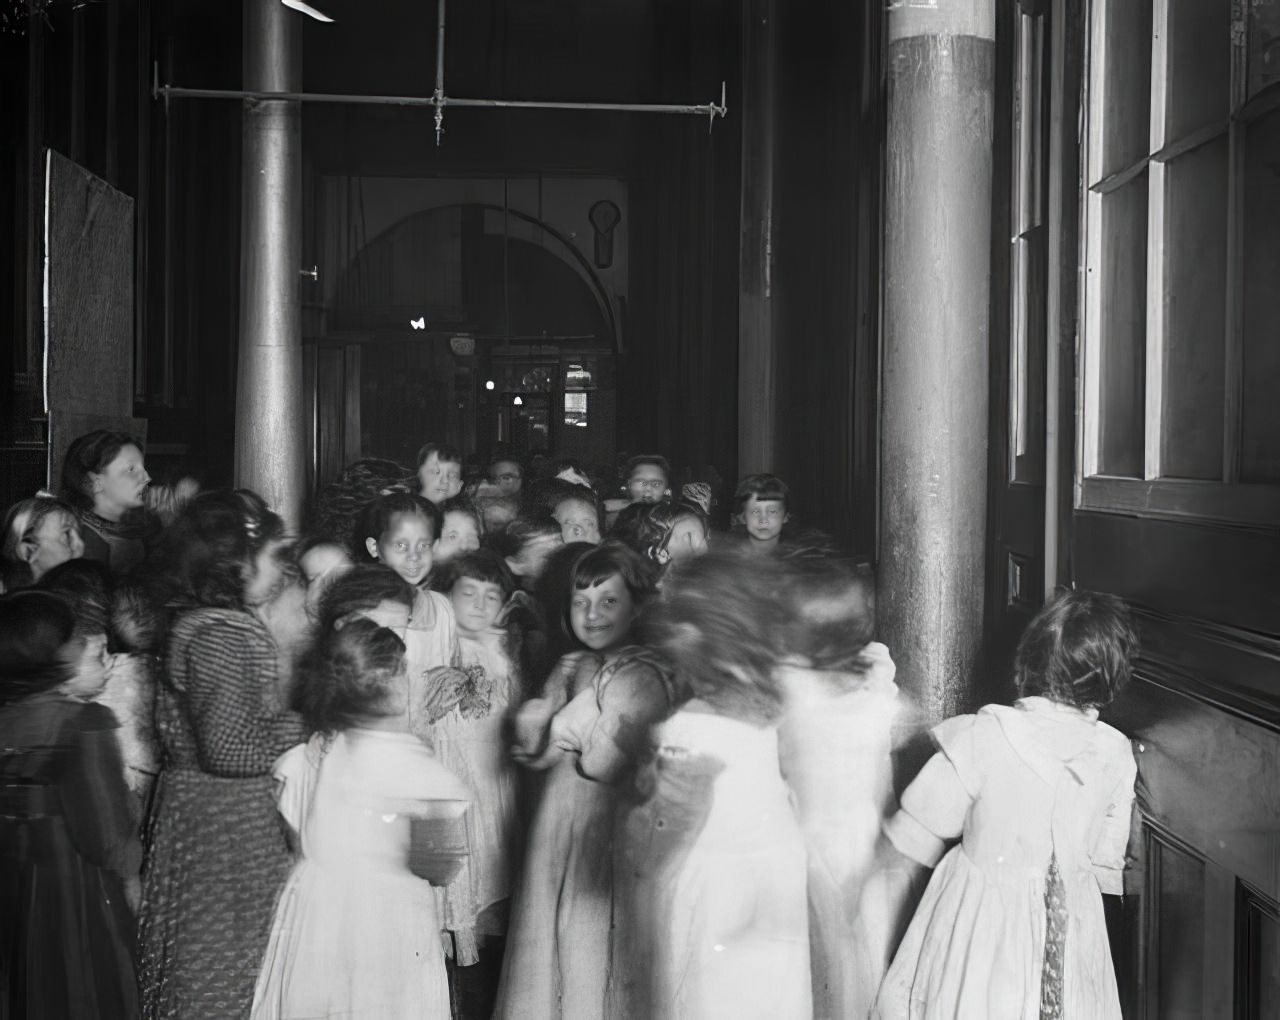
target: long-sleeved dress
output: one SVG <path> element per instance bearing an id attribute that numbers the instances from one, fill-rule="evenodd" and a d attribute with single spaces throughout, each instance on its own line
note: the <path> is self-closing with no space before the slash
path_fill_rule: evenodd
<path id="1" fill-rule="evenodd" d="M 1096 710 L 1082 711 L 1033 696 L 1011 707 L 993 706 L 942 723 L 932 731 L 940 749 L 902 796 L 902 808 L 885 827 L 896 848 L 923 864 L 939 863 L 882 986 L 873 1017 L 927 1019 L 965 1017 L 1038 1018 L 1050 1016 L 1119 1020 L 1120 1006 L 1104 920 L 1101 892 L 1120 893 L 1137 769 L 1128 739 L 1096 718 Z M 945 853 L 945 842 L 958 836 L 961 842 Z"/>
<path id="2" fill-rule="evenodd" d="M 609 970 L 613 895 L 613 842 L 619 791 L 612 784 L 626 775 L 645 742 L 649 725 L 667 713 L 675 697 L 670 675 L 654 657 L 640 648 L 617 651 L 606 664 L 593 652 L 566 655 L 547 682 L 545 696 L 523 706 L 516 723 L 518 735 L 538 744 L 537 731 L 547 736 L 548 748 L 537 764 L 550 767 L 529 836 L 523 875 L 515 894 L 494 1020 L 600 1020 L 604 1013 Z"/>
<path id="3" fill-rule="evenodd" d="M 0 709 L 0 1017 L 39 1020 L 81 1020 L 137 1017 L 139 1007 L 134 962 L 135 923 L 124 896 L 124 879 L 136 875 L 140 857 L 136 813 L 124 781 L 113 716 L 100 705 L 73 701 L 52 693 L 30 697 Z"/>
<path id="4" fill-rule="evenodd" d="M 168 644 L 163 681 L 157 696 L 157 722 L 164 758 L 153 806 L 150 853 L 145 871 L 141 932 L 144 1008 L 148 1018 L 242 1018 L 250 1009 L 255 979 L 270 930 L 274 900 L 289 871 L 290 861 L 286 837 L 276 814 L 271 768 L 278 756 L 302 738 L 301 720 L 277 706 L 277 648 L 262 623 L 248 612 L 205 608 L 186 613 L 176 622 Z"/>

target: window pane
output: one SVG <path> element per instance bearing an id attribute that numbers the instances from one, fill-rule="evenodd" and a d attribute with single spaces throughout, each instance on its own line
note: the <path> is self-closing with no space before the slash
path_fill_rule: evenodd
<path id="1" fill-rule="evenodd" d="M 1150 119 L 1152 0 L 1108 0 L 1102 24 L 1106 57 L 1103 72 L 1102 96 L 1094 101 L 1092 115 L 1104 117 L 1102 165 L 1103 178 L 1133 163 L 1149 153 Z"/>
<path id="2" fill-rule="evenodd" d="M 1163 304 L 1164 310 L 1164 402 L 1161 436 L 1161 476 L 1197 479 L 1222 479 L 1226 290 L 1228 145 L 1224 136 L 1168 163 L 1165 199 Z"/>
<path id="3" fill-rule="evenodd" d="M 1101 232 L 1101 262 L 1096 268 L 1100 281 L 1098 291 L 1101 314 L 1101 334 L 1098 338 L 1101 386 L 1099 414 L 1099 474 L 1138 477 L 1143 476 L 1148 178 L 1145 171 L 1134 180 L 1102 198 L 1099 221 L 1095 228 Z"/>
<path id="4" fill-rule="evenodd" d="M 1165 133 L 1161 145 L 1166 145 L 1201 127 L 1224 120 L 1230 112 L 1230 65 L 1231 61 L 1230 4 L 1225 0 L 1169 0 L 1167 51 Z"/>
<path id="5" fill-rule="evenodd" d="M 1203 1017 L 1204 989 L 1205 878 L 1203 862 L 1174 848 L 1156 842 L 1159 878 L 1155 916 L 1159 918 L 1158 931 L 1151 933 L 1156 943 L 1156 990 L 1158 997 L 1158 1016 L 1166 1020 L 1199 1020 Z"/>
<path id="6" fill-rule="evenodd" d="M 1274 110 L 1249 125 L 1246 135 L 1243 234 L 1243 339 L 1241 471 L 1244 482 L 1280 482 L 1280 344 L 1280 110 Z"/>
<path id="7" fill-rule="evenodd" d="M 1280 4 L 1254 2 L 1249 6 L 1248 45 L 1248 96 L 1251 97 L 1266 86 L 1280 81 Z"/>

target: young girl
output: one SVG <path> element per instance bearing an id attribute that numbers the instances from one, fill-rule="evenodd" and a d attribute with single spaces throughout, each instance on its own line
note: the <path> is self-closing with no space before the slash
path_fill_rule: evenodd
<path id="1" fill-rule="evenodd" d="M 516 775 L 507 751 L 504 729 L 509 711 L 519 700 L 520 682 L 508 628 L 500 622 L 515 588 L 514 579 L 497 553 L 475 550 L 450 561 L 436 579 L 439 590 L 448 594 L 459 629 L 462 667 L 469 679 L 463 700 L 433 726 L 433 743 L 442 763 L 475 790 L 475 805 L 471 817 L 471 856 L 462 874 L 444 892 L 444 923 L 452 937 L 455 961 L 464 968 L 478 962 L 481 939 L 505 934 L 505 902 L 510 895 L 517 834 Z"/>
<path id="2" fill-rule="evenodd" d="M 139 1007 L 133 956 L 138 870 L 141 854 L 110 711 L 89 701 L 103 685 L 107 671 L 104 637 L 79 637 L 74 612 L 62 599 L 43 591 L 24 591 L 0 597 L 0 961 L 0 1016 L 40 1018 L 137 1017 Z"/>
<path id="3" fill-rule="evenodd" d="M 939 1016 L 1120 1018 L 1120 1005 L 1104 921 L 1101 892 L 1119 894 L 1137 769 L 1128 739 L 1096 717 L 1128 680 L 1136 639 L 1125 604 L 1113 596 L 1070 590 L 1053 598 L 1030 623 L 1019 644 L 1014 670 L 1020 699 L 1011 707 L 996 705 L 943 722 L 932 730 L 939 749 L 903 795 L 901 809 L 886 826 L 886 834 L 896 849 L 924 866 L 937 867 L 880 991 L 874 1015 L 886 1018 Z M 947 851 L 945 842 L 959 837 L 960 843 Z"/>
<path id="4" fill-rule="evenodd" d="M 62 474 L 62 498 L 79 511 L 86 557 L 106 563 L 115 575 L 125 574 L 143 559 L 155 531 L 154 522 L 144 511 L 146 490 L 150 480 L 145 468 L 140 442 L 125 434 L 98 430 L 78 437 L 69 446 L 65 456 Z"/>
<path id="5" fill-rule="evenodd" d="M 242 490 L 205 492 L 184 506 L 164 537 L 156 559 L 166 564 L 177 615 L 167 645 L 155 715 L 165 762 L 154 795 L 140 926 L 145 1015 L 156 1018 L 237 1016 L 248 1011 L 272 916 L 272 905 L 290 867 L 288 848 L 271 803 L 273 762 L 302 737 L 302 720 L 284 709 L 279 680 L 279 650 L 261 614 L 283 583 L 283 523 L 255 493 Z"/>
<path id="6" fill-rule="evenodd" d="M 405 638 L 409 675 L 408 721 L 411 732 L 430 743 L 431 725 L 455 706 L 462 695 L 462 677 L 455 668 L 460 656 L 455 618 L 447 597 L 424 586 L 433 565 L 433 543 L 440 533 L 441 515 L 439 509 L 424 497 L 407 494 L 389 494 L 371 501 L 362 513 L 357 525 L 358 554 L 367 562 L 378 562 L 390 567 L 415 589 L 415 599 Z"/>
<path id="7" fill-rule="evenodd" d="M 617 789 L 645 745 L 650 724 L 667 713 L 675 699 L 669 673 L 654 656 L 630 644 L 633 622 L 653 587 L 648 566 L 625 546 L 607 542 L 582 554 L 571 570 L 569 624 L 582 649 L 563 658 L 545 685 L 543 696 L 523 705 L 516 720 L 517 743 L 512 753 L 530 768 L 550 771 L 531 830 L 523 875 L 514 900 L 495 1017 L 501 1020 L 597 1020 L 603 1015 L 610 962 L 613 883 L 612 851 Z"/>
<path id="8" fill-rule="evenodd" d="M 790 490 L 786 483 L 773 474 L 762 473 L 745 476 L 738 484 L 733 501 L 733 526 L 745 535 L 744 550 L 754 555 L 770 555 L 778 550 L 784 527 L 789 521 Z"/>
<path id="9" fill-rule="evenodd" d="M 35 583 L 50 570 L 63 563 L 84 556 L 85 547 L 76 513 L 70 506 L 49 496 L 37 496 L 14 504 L 7 514 L 0 539 L 0 556 L 2 560 L 4 590 L 15 591 Z"/>
<path id="10" fill-rule="evenodd" d="M 644 776 L 651 797 L 625 817 L 615 870 L 618 877 L 608 1020 L 743 1018 L 812 1017 L 805 841 L 779 763 L 778 730 L 789 696 L 787 678 L 775 669 L 784 656 L 775 597 L 785 563 L 748 563 L 736 554 L 715 554 L 692 561 L 673 571 L 649 625 L 657 645 L 678 670 L 677 678 L 693 697 L 654 730 L 652 768 Z"/>
<path id="11" fill-rule="evenodd" d="M 407 679 L 405 645 L 394 633 L 367 619 L 352 619 L 339 629 L 321 636 L 297 691 L 302 713 L 315 736 L 282 756 L 274 768 L 279 811 L 300 849 L 300 856 L 278 901 L 270 938 L 255 987 L 251 1017 L 258 1020 L 341 1016 L 447 1020 L 451 1012 L 433 890 L 410 869 L 411 819 L 460 814 L 471 797 L 468 790 L 406 728 Z"/>

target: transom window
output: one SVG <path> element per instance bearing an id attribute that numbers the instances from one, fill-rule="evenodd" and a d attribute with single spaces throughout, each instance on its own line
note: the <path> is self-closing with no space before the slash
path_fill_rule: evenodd
<path id="1" fill-rule="evenodd" d="M 1221 0 L 1093 0 L 1090 25 L 1086 142 L 1081 435 L 1077 503 L 1082 508 L 1236 521 L 1280 527 L 1280 3 Z"/>

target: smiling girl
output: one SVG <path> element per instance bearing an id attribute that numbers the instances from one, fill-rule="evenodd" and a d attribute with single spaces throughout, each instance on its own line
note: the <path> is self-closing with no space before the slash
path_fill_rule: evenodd
<path id="1" fill-rule="evenodd" d="M 653 589 L 650 567 L 632 550 L 614 542 L 587 550 L 572 566 L 567 621 L 582 650 L 564 656 L 548 680 L 542 697 L 527 702 L 517 715 L 514 757 L 532 769 L 547 771 L 545 787 L 532 824 L 523 877 L 515 897 L 495 1018 L 594 1020 L 602 1016 L 610 964 L 609 941 L 613 887 L 612 845 L 618 790 L 646 742 L 649 726 L 668 712 L 676 699 L 668 670 L 656 657 L 631 643 L 634 620 Z"/>
<path id="2" fill-rule="evenodd" d="M 356 527 L 357 553 L 364 562 L 379 562 L 391 568 L 416 591 L 405 639 L 409 676 L 408 720 L 411 732 L 430 743 L 432 724 L 453 708 L 461 696 L 461 676 L 455 668 L 459 660 L 457 628 L 452 607 L 447 597 L 424 587 L 433 565 L 433 546 L 441 531 L 441 511 L 422 496 L 396 493 L 377 497 L 363 509 Z"/>

